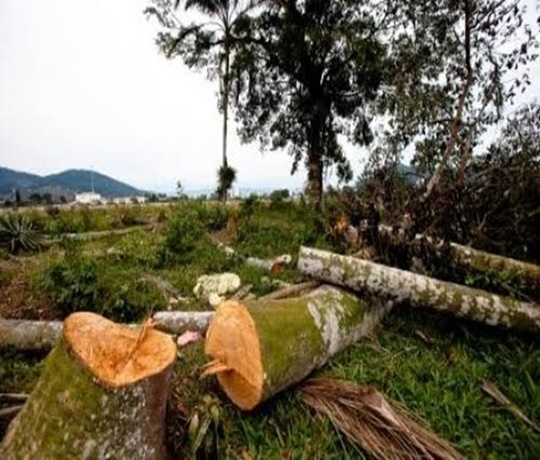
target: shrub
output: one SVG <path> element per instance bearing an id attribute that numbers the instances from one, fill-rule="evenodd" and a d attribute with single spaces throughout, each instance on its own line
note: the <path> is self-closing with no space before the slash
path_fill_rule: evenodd
<path id="1" fill-rule="evenodd" d="M 285 201 L 289 198 L 290 194 L 288 189 L 278 189 L 280 190 L 275 190 L 271 192 L 270 197 L 270 208 L 273 209 L 281 209 L 284 207 Z"/>
<path id="2" fill-rule="evenodd" d="M 245 198 L 242 202 L 240 207 L 239 216 L 244 218 L 248 218 L 252 217 L 255 213 L 257 211 L 261 208 L 262 204 L 260 201 L 258 195 L 252 194 Z"/>
<path id="3" fill-rule="evenodd" d="M 176 214 L 168 226 L 166 231 L 165 240 L 162 248 L 161 255 L 162 261 L 170 261 L 174 259 L 176 261 L 187 261 L 191 253 L 194 249 L 198 240 L 200 239 L 204 232 L 200 219 L 199 214 L 195 209 L 186 206 L 179 208 Z"/>
<path id="4" fill-rule="evenodd" d="M 159 290 L 153 285 L 143 281 L 136 270 L 127 270 L 111 264 L 101 266 L 93 259 L 80 253 L 80 243 L 66 240 L 63 244 L 66 251 L 64 260 L 53 264 L 46 268 L 42 276 L 42 286 L 50 292 L 65 316 L 77 311 L 89 311 L 99 313 L 117 322 L 128 322 L 140 320 L 150 311 L 162 308 L 165 303 L 163 296 Z"/>
<path id="5" fill-rule="evenodd" d="M 137 230 L 123 236 L 115 247 L 119 250 L 121 260 L 138 264 L 148 267 L 154 267 L 158 265 L 158 246 L 152 242 L 153 237 L 146 231 L 138 228 Z"/>
<path id="6" fill-rule="evenodd" d="M 98 282 L 97 264 L 94 260 L 88 257 L 77 256 L 79 257 L 67 257 L 63 262 L 54 264 L 46 269 L 43 279 L 44 287 L 51 291 L 58 305 L 66 316 L 75 311 L 85 310 L 86 311 L 95 311 L 99 301 L 102 297 Z"/>
<path id="7" fill-rule="evenodd" d="M 227 207 L 221 206 L 211 206 L 206 208 L 204 219 L 204 224 L 206 228 L 210 231 L 216 231 L 221 230 L 226 227 L 230 213 Z"/>

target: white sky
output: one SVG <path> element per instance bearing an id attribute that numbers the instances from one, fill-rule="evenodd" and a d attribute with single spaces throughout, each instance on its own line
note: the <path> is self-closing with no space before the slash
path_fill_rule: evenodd
<path id="1" fill-rule="evenodd" d="M 221 156 L 221 118 L 216 105 L 216 82 L 207 81 L 204 74 L 192 72 L 184 67 L 179 59 L 168 61 L 158 51 L 154 41 L 158 25 L 147 20 L 142 13 L 148 2 L 144 0 L 47 0 L 0 0 L 0 166 L 41 174 L 48 174 L 71 168 L 91 168 L 144 189 L 173 191 L 179 178 L 187 189 L 213 187 Z M 259 153 L 258 144 L 240 145 L 233 125 L 229 137 L 229 163 L 238 169 L 239 187 L 300 187 L 304 179 L 304 171 L 290 178 L 291 159 L 283 152 Z M 540 62 L 537 61 L 530 75 L 534 83 L 522 100 L 540 96 Z M 528 19 L 533 26 L 538 13 L 535 0 L 523 0 L 529 7 Z M 347 148 L 355 173 L 360 170 L 361 155 Z"/>

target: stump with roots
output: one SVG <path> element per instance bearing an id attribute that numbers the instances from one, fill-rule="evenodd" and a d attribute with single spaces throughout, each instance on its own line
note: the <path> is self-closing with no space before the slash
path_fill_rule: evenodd
<path id="1" fill-rule="evenodd" d="M 12 422 L 0 447 L 0 457 L 12 459 L 41 458 L 101 458 L 160 459 L 166 457 L 165 442 L 165 418 L 168 382 L 176 355 L 176 346 L 170 336 L 145 326 L 139 331 L 118 325 L 96 314 L 81 312 L 72 315 L 66 319 L 61 340 L 48 357 L 38 383 L 20 413 Z"/>

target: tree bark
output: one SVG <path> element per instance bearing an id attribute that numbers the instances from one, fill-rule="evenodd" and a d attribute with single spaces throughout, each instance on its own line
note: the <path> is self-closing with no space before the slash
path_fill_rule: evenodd
<path id="1" fill-rule="evenodd" d="M 294 296 L 297 296 L 301 294 L 315 289 L 319 287 L 320 283 L 315 281 L 309 281 L 307 282 L 291 285 L 277 291 L 272 292 L 260 298 L 260 300 L 275 300 L 287 298 Z"/>
<path id="2" fill-rule="evenodd" d="M 243 257 L 233 248 L 222 243 L 216 240 L 212 240 L 217 246 L 225 252 L 228 257 L 239 257 L 247 265 L 269 271 L 271 274 L 276 275 L 280 273 L 283 267 L 289 265 L 292 261 L 292 257 L 288 254 L 284 254 L 271 259 L 262 259 L 254 257 Z"/>
<path id="3" fill-rule="evenodd" d="M 531 298 L 535 302 L 540 301 L 540 266 L 514 259 L 490 253 L 452 242 L 450 242 L 450 256 L 450 263 L 458 270 L 465 273 L 473 271 L 504 280 L 505 283 Z M 417 234 L 413 239 L 426 245 L 429 249 L 429 257 L 439 257 L 444 243 L 438 243 L 428 236 Z M 392 238 L 392 228 L 385 225 L 379 225 L 379 230 L 383 237 Z M 421 259 L 425 252 L 415 251 L 413 242 L 413 253 Z M 441 263 L 449 263 L 447 261 L 441 259 Z"/>
<path id="4" fill-rule="evenodd" d="M 165 441 L 165 417 L 168 382 L 176 355 L 176 347 L 171 337 L 150 328 L 139 332 L 116 324 L 92 313 L 81 312 L 72 315 L 66 319 L 61 340 L 47 359 L 38 383 L 21 411 L 12 422 L 0 447 L 0 457 L 12 459 L 39 458 L 111 458 L 156 459 L 166 458 Z"/>
<path id="5" fill-rule="evenodd" d="M 25 351 L 49 351 L 61 339 L 63 321 L 40 321 L 18 320 L 0 319 L 0 349 L 15 349 Z M 156 312 L 152 318 L 156 323 L 155 328 L 173 335 L 179 335 L 187 331 L 205 332 L 214 313 L 212 312 L 170 312 Z M 129 327 L 134 328 L 138 325 L 130 325 Z"/>
<path id="6" fill-rule="evenodd" d="M 307 161 L 308 177 L 308 194 L 311 205 L 315 210 L 322 210 L 323 180 L 322 145 L 321 146 L 322 130 L 322 125 L 316 112 L 312 114 L 314 118 L 311 122 L 309 130 L 308 143 L 308 157 Z M 315 112 L 319 109 L 315 106 L 313 110 Z"/>
<path id="7" fill-rule="evenodd" d="M 348 293 L 329 286 L 324 286 L 303 297 L 279 300 L 259 300 L 239 302 L 227 301 L 219 307 L 208 329 L 204 351 L 214 359 L 207 367 L 206 374 L 217 374 L 218 381 L 231 400 L 243 410 L 251 410 L 265 400 L 306 377 L 310 372 L 326 363 L 328 359 L 370 333 L 388 310 L 388 305 L 380 302 L 366 303 Z"/>
<path id="8" fill-rule="evenodd" d="M 224 87 L 223 92 L 223 119 L 222 160 L 222 164 L 224 167 L 228 167 L 227 152 L 228 124 L 229 93 L 230 63 L 229 30 L 227 29 L 225 33 L 226 36 L 225 41 L 225 71 L 223 79 L 223 83 Z"/>
<path id="9" fill-rule="evenodd" d="M 397 304 L 405 303 L 414 307 L 433 309 L 492 325 L 531 331 L 540 331 L 540 306 L 533 303 L 518 302 L 513 299 L 420 275 L 370 262 L 311 248 L 301 247 L 297 269 L 304 275 L 311 276 L 321 281 L 347 287 L 359 293 L 378 296 Z"/>

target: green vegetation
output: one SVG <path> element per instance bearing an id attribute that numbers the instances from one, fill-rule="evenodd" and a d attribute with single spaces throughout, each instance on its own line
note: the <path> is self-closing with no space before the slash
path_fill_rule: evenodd
<path id="1" fill-rule="evenodd" d="M 141 321 L 150 311 L 166 309 L 168 298 L 148 279 L 150 275 L 166 280 L 181 296 L 190 296 L 199 275 L 227 271 L 238 273 L 244 284 L 253 284 L 252 293 L 263 295 L 278 288 L 267 272 L 244 265 L 238 258 L 230 258 L 211 241 L 217 237 L 243 254 L 266 258 L 288 253 L 295 257 L 301 244 L 336 250 L 344 249 L 342 244 L 330 230 L 339 206 L 329 206 L 328 215 L 313 214 L 302 204 L 280 199 L 266 203 L 251 197 L 237 207 L 187 201 L 166 208 L 166 217 L 157 230 L 139 229 L 129 234 L 82 242 L 65 239 L 45 252 L 32 256 L 33 263 L 23 270 L 7 269 L 0 282 L 0 289 L 7 289 L 24 279 L 26 295 L 51 297 L 50 314 L 60 318 L 78 309 L 95 311 L 118 321 Z M 418 310 L 399 309 L 392 312 L 376 335 L 332 359 L 318 374 L 370 384 L 423 417 L 435 431 L 456 444 L 460 451 L 470 458 L 533 458 L 540 449 L 540 435 L 492 401 L 480 388 L 483 379 L 490 380 L 535 422 L 540 423 L 540 344 L 536 338 L 522 336 Z M 315 418 L 303 404 L 294 388 L 273 398 L 253 413 L 240 413 L 225 397 L 214 378 L 200 379 L 200 368 L 206 361 L 200 343 L 182 350 L 176 369 L 169 402 L 168 441 L 177 458 L 186 458 L 196 449 L 200 458 L 325 458 L 358 458 L 364 456 L 337 433 L 328 421 Z M 0 359 L 0 391 L 30 391 L 42 368 L 41 356 L 2 352 Z M 285 269 L 279 276 L 283 281 L 302 281 L 294 269 Z M 103 218 L 102 208 L 87 209 L 89 223 Z M 180 305 L 182 309 L 207 310 L 207 306 L 195 300 Z M 156 216 L 155 212 L 135 207 L 140 215 Z M 54 213 L 43 218 L 44 225 L 59 218 Z"/>
<path id="2" fill-rule="evenodd" d="M 40 249 L 40 240 L 39 236 L 34 229 L 32 222 L 24 216 L 18 214 L 10 213 L 5 216 L 0 216 L 0 244 L 12 254 L 16 254 L 20 251 L 34 251 Z"/>

